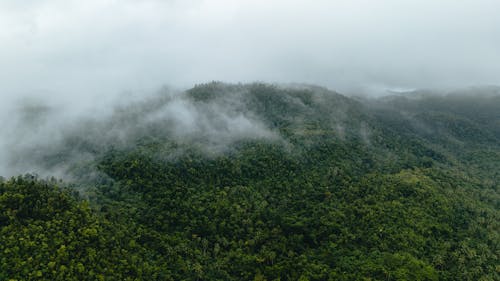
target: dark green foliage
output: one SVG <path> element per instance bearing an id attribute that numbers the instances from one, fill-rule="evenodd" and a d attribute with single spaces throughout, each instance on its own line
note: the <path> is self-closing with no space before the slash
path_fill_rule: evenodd
<path id="1" fill-rule="evenodd" d="M 33 176 L 28 175 L 0 183 L 0 211 L 2 215 L 0 221 L 0 279 L 24 280 L 31 279 L 56 280 L 105 280 L 162 279 L 169 277 L 168 270 L 160 267 L 149 259 L 149 255 L 142 246 L 134 242 L 134 232 L 130 230 L 135 228 L 135 224 L 122 225 L 111 222 L 91 209 L 87 201 L 80 200 L 75 192 L 70 189 L 60 189 L 56 181 L 42 181 Z"/>
<path id="2" fill-rule="evenodd" d="M 189 98 L 198 103 L 225 102 L 232 105 L 232 94 L 240 95 L 248 112 L 252 112 L 281 135 L 281 140 L 240 140 L 230 144 L 225 151 L 211 151 L 201 144 L 175 141 L 161 134 L 151 134 L 135 138 L 127 145 L 101 145 L 96 149 L 94 161 L 72 169 L 79 179 L 92 165 L 99 172 L 89 180 L 76 183 L 88 199 L 83 200 L 71 189 L 58 187 L 61 183 L 28 177 L 0 180 L 0 279 L 91 280 L 416 280 L 499 280 L 500 196 L 498 191 L 500 158 L 498 137 L 492 128 L 498 117 L 493 105 L 479 101 L 471 106 L 487 106 L 491 121 L 485 113 L 477 118 L 454 98 L 450 109 L 438 106 L 448 98 L 397 99 L 369 104 L 320 89 L 307 87 L 288 89 L 263 84 L 233 85 L 212 83 L 198 86 L 188 92 Z M 86 152 L 92 151 L 93 144 L 77 139 L 73 142 L 84 146 Z"/>

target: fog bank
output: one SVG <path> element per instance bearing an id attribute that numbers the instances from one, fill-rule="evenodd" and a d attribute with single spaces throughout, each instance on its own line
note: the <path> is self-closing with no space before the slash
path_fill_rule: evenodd
<path id="1" fill-rule="evenodd" d="M 322 85 L 345 93 L 378 92 L 393 89 L 439 88 L 491 84 L 500 84 L 500 51 L 500 19 L 497 12 L 500 8 L 500 2 L 491 0 L 395 1 L 342 0 L 328 1 L 243 0 L 239 1 L 215 0 L 162 1 L 156 0 L 97 1 L 54 0 L 50 1 L 0 1 L 0 76 L 0 95 L 4 101 L 12 96 L 39 96 L 76 103 L 96 103 L 108 96 L 121 94 L 125 91 L 147 92 L 163 84 L 184 88 L 203 81 L 219 80 L 230 82 L 302 82 Z"/>

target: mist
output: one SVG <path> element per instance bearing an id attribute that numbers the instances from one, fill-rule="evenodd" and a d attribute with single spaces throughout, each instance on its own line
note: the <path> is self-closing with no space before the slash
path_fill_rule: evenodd
<path id="1" fill-rule="evenodd" d="M 0 136 L 0 171 L 8 175 L 35 169 L 26 158 L 42 160 L 36 151 L 50 151 L 50 147 L 60 146 L 72 135 L 87 136 L 94 144 L 111 140 L 127 144 L 132 136 L 158 123 L 164 123 L 170 136 L 178 140 L 194 140 L 201 137 L 213 149 L 246 137 L 280 139 L 277 134 L 242 105 L 240 97 L 214 104 L 197 104 L 182 98 L 180 93 L 196 84 L 214 80 L 232 83 L 245 83 L 257 81 L 282 84 L 299 83 L 315 84 L 349 95 L 377 96 L 418 89 L 459 89 L 464 87 L 500 84 L 500 19 L 497 14 L 500 4 L 494 0 L 432 1 L 360 0 L 356 1 L 254 0 L 231 1 L 219 0 L 147 0 L 99 1 L 54 0 L 50 1 L 0 1 L 0 115 L 3 130 Z M 158 108 L 153 108 L 130 122 L 119 119 L 119 110 L 134 111 L 139 104 L 158 100 L 152 96 L 162 84 L 172 87 Z M 78 159 L 91 156 L 80 153 Z M 343 126 L 335 124 L 341 132 Z"/>
<path id="2" fill-rule="evenodd" d="M 0 91 L 3 101 L 15 96 L 39 96 L 76 104 L 94 104 L 109 96 L 121 95 L 124 91 L 147 92 L 164 84 L 186 89 L 196 83 L 218 80 L 229 82 L 246 82 L 259 81 L 285 83 L 294 82 L 318 84 L 344 93 L 377 92 L 393 89 L 440 88 L 499 84 L 500 62 L 500 20 L 497 15 L 500 4 L 492 0 L 438 1 L 367 1 L 363 0 L 351 1 L 260 0 L 226 1 L 221 0 L 159 1 L 155 0 L 137 1 L 66 1 L 55 0 L 51 1 L 1 1 L 0 6 L 0 73 L 2 80 Z"/>
<path id="3" fill-rule="evenodd" d="M 8 121 L 0 134 L 0 176 L 10 176 L 26 173 L 33 173 L 43 176 L 53 176 L 68 179 L 75 175 L 70 170 L 81 169 L 88 169 L 88 171 L 78 171 L 81 177 L 97 172 L 94 165 L 86 167 L 86 163 L 93 163 L 100 154 L 111 149 L 133 149 L 140 142 L 149 139 L 160 141 L 166 147 L 173 145 L 179 147 L 178 151 L 169 149 L 170 154 L 181 154 L 184 145 L 194 146 L 206 156 L 228 152 L 233 144 L 239 141 L 264 140 L 275 142 L 281 142 L 280 134 L 268 126 L 263 119 L 249 108 L 244 98 L 246 91 L 233 85 L 234 90 L 230 94 L 205 101 L 196 99 L 187 91 L 174 90 L 166 87 L 144 95 L 139 99 L 133 96 L 123 97 L 106 105 L 94 108 L 86 112 L 72 112 L 63 106 L 36 99 L 26 99 L 19 102 L 8 112 Z M 232 87 L 221 84 L 221 89 Z M 171 158 L 164 155 L 157 156 Z"/>

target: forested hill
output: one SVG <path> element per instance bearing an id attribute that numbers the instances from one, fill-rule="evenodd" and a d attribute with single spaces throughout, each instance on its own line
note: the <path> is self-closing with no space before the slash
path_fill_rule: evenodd
<path id="1" fill-rule="evenodd" d="M 264 84 L 228 84 L 213 82 L 177 94 L 166 90 L 153 97 L 120 106 L 101 118 L 84 118 L 71 125 L 58 128 L 57 137 L 12 148 L 9 156 L 4 159 L 13 170 L 39 173 L 0 179 L 0 280 L 500 280 L 500 91 L 496 88 L 474 88 L 445 94 L 421 91 L 401 94 L 376 99 L 347 97 L 320 87 L 299 85 L 279 86 Z M 22 108 L 18 122 L 42 135 L 57 114 L 47 106 Z M 46 120 L 35 126 L 33 120 Z"/>

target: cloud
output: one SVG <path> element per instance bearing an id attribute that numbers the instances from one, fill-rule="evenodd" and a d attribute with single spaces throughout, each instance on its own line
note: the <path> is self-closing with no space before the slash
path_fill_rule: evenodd
<path id="1" fill-rule="evenodd" d="M 166 150 L 165 154 L 176 154 L 187 146 L 192 146 L 209 155 L 219 155 L 232 149 L 232 145 L 240 141 L 255 140 L 264 140 L 279 143 L 283 141 L 278 133 L 267 126 L 262 117 L 257 114 L 247 105 L 242 93 L 235 90 L 229 94 L 209 101 L 199 101 L 189 96 L 188 92 L 177 92 L 166 88 L 154 95 L 150 94 L 139 101 L 133 98 L 128 98 L 106 112 L 100 112 L 77 114 L 70 112 L 64 107 L 49 104 L 42 100 L 34 99 L 24 100 L 12 107 L 9 113 L 9 121 L 0 132 L 0 176 L 9 176 L 30 172 L 44 176 L 48 175 L 68 179 L 91 176 L 97 172 L 94 160 L 112 147 L 117 150 L 135 148 L 138 142 L 154 140 L 154 144 L 168 147 L 174 143 L 180 146 L 179 151 Z M 231 86 L 217 85 L 223 89 Z"/>
<path id="2" fill-rule="evenodd" d="M 329 1 L 281 0 L 266 1 L 260 0 L 224 1 L 220 0 L 188 1 L 155 1 L 151 0 L 97 1 L 54 0 L 50 1 L 1 1 L 0 6 L 0 74 L 3 78 L 0 93 L 4 100 L 13 95 L 36 95 L 78 103 L 92 104 L 98 99 L 128 90 L 149 90 L 165 83 L 181 87 L 212 80 L 221 80 L 231 82 L 262 81 L 315 83 L 343 91 L 353 91 L 380 87 L 389 88 L 456 87 L 480 84 L 500 84 L 496 73 L 500 73 L 500 20 L 496 12 L 500 7 L 497 1 L 483 0 L 406 1 L 384 0 L 380 1 L 346 0 Z"/>
<path id="3" fill-rule="evenodd" d="M 142 96 L 165 84 L 186 88 L 198 83 L 214 80 L 233 82 L 247 82 L 251 81 L 312 83 L 349 93 L 386 93 L 387 89 L 443 88 L 487 84 L 500 84 L 500 31 L 499 2 L 492 0 L 444 0 L 440 1 L 388 0 L 373 1 L 365 0 L 241 0 L 237 1 L 221 0 L 58 0 L 40 1 L 26 0 L 22 1 L 0 1 L 0 119 L 5 124 L 1 136 L 16 134 L 19 138 L 0 139 L 0 159 L 4 159 L 13 141 L 20 148 L 24 142 L 29 144 L 43 136 L 58 137 L 59 128 L 66 128 L 81 115 L 98 119 L 119 99 L 129 101 L 131 95 Z M 49 109 L 38 108 L 40 114 L 46 114 L 53 125 L 47 129 L 34 121 L 30 127 L 18 128 L 12 115 L 23 107 L 28 108 L 34 104 L 51 104 L 64 114 L 52 119 Z M 256 131 L 252 117 L 227 112 L 220 117 L 233 133 L 236 129 Z M 177 124 L 189 124 L 204 117 L 201 109 L 179 104 L 178 113 L 168 118 L 177 118 Z M 183 111 L 195 115 L 183 116 Z M 208 128 L 214 124 L 199 124 Z M 197 120 L 188 119 L 198 115 Z"/>

